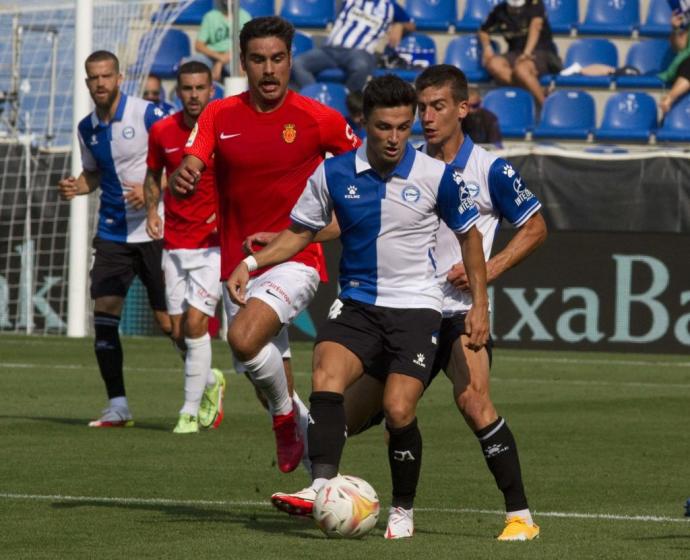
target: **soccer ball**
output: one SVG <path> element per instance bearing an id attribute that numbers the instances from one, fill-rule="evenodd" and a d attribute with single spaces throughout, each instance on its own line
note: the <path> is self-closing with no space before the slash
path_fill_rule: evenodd
<path id="1" fill-rule="evenodd" d="M 359 538 L 365 536 L 377 523 L 380 507 L 377 494 L 370 484 L 358 477 L 340 475 L 328 481 L 318 492 L 313 506 L 313 516 L 318 526 L 328 537 L 343 538 Z"/>

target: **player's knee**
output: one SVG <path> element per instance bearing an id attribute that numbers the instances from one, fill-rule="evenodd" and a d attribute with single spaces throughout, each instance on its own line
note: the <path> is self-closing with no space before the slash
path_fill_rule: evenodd
<path id="1" fill-rule="evenodd" d="M 317 367 L 313 369 L 312 382 L 313 391 L 324 391 L 341 393 L 345 390 L 342 386 L 341 388 L 342 382 L 334 373 L 322 367 Z"/>
<path id="2" fill-rule="evenodd" d="M 233 353 L 237 360 L 244 362 L 248 361 L 255 357 L 261 349 L 243 332 L 238 329 L 231 326 L 227 334 L 227 341 L 231 348 Z"/>
<path id="3" fill-rule="evenodd" d="M 393 428 L 400 428 L 409 425 L 414 419 L 416 415 L 415 409 L 404 402 L 392 400 L 388 402 L 384 402 L 384 411 L 387 425 Z"/>
<path id="4" fill-rule="evenodd" d="M 495 414 L 495 409 L 487 391 L 486 391 L 469 386 L 457 396 L 456 401 L 459 410 L 469 425 L 474 429 L 478 429 L 494 419 Z"/>
<path id="5" fill-rule="evenodd" d="M 199 338 L 205 335 L 208 331 L 207 326 L 207 321 L 200 319 L 191 318 L 185 321 L 184 330 L 184 336 L 188 338 Z"/>

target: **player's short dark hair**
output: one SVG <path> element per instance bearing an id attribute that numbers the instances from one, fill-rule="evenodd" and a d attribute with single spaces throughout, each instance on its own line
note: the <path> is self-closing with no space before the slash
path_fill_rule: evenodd
<path id="1" fill-rule="evenodd" d="M 465 74 L 455 66 L 446 64 L 440 64 L 428 67 L 420 73 L 415 82 L 415 88 L 418 93 L 429 87 L 442 87 L 446 85 L 450 86 L 451 94 L 455 102 L 459 102 L 468 100 L 468 83 Z"/>
<path id="2" fill-rule="evenodd" d="M 179 85 L 181 75 L 186 74 L 204 74 L 207 76 L 209 83 L 213 82 L 211 70 L 205 63 L 196 60 L 192 60 L 184 63 L 178 69 L 176 78 Z"/>
<path id="3" fill-rule="evenodd" d="M 240 34 L 240 52 L 243 56 L 247 51 L 249 41 L 256 38 L 275 37 L 281 39 L 285 44 L 289 55 L 291 53 L 292 43 L 295 31 L 294 26 L 286 20 L 278 16 L 255 17 L 243 25 Z"/>
<path id="4" fill-rule="evenodd" d="M 89 64 L 97 62 L 101 62 L 110 60 L 114 62 L 116 72 L 120 72 L 119 61 L 116 55 L 109 51 L 103 50 L 99 50 L 90 54 L 85 61 L 85 67 Z"/>
<path id="5" fill-rule="evenodd" d="M 410 105 L 414 114 L 416 103 L 416 93 L 412 85 L 401 78 L 392 74 L 386 74 L 382 76 L 374 78 L 368 82 L 364 89 L 362 102 L 364 118 L 367 119 L 373 110 L 378 107 L 389 108 Z"/>

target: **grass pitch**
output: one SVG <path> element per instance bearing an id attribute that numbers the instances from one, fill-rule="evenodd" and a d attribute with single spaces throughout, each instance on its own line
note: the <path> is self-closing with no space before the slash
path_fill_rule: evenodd
<path id="1" fill-rule="evenodd" d="M 308 482 L 304 471 L 282 475 L 273 462 L 274 446 L 268 416 L 259 408 L 248 381 L 231 373 L 229 353 L 223 343 L 214 343 L 214 363 L 225 370 L 228 381 L 225 421 L 218 430 L 185 437 L 171 434 L 183 396 L 181 363 L 164 338 L 124 338 L 126 383 L 136 428 L 116 430 L 88 429 L 85 423 L 98 415 L 106 400 L 89 340 L 1 335 L 0 340 L 0 558 L 90 558 L 373 559 L 402 558 L 612 558 L 690 559 L 690 519 L 682 515 L 690 490 L 690 359 L 686 356 L 495 351 L 492 392 L 498 411 L 507 418 L 517 439 L 528 498 L 543 535 L 531 543 L 498 543 L 493 539 L 502 526 L 502 498 L 485 466 L 478 444 L 453 406 L 449 382 L 441 376 L 421 401 L 418 415 L 424 439 L 424 459 L 415 515 L 416 537 L 392 543 L 382 538 L 390 495 L 390 481 L 381 427 L 372 430 L 347 442 L 341 471 L 363 477 L 379 491 L 383 512 L 377 528 L 363 541 L 329 541 L 308 521 L 292 519 L 272 508 L 267 500 L 272 492 L 298 490 Z M 305 402 L 309 392 L 310 344 L 293 346 L 297 386 Z"/>

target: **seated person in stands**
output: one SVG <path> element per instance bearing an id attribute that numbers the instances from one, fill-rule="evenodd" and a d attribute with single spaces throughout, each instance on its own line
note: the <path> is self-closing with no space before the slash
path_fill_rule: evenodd
<path id="1" fill-rule="evenodd" d="M 659 74 L 660 78 L 671 85 L 670 89 L 662 98 L 659 103 L 659 107 L 664 114 L 668 112 L 676 101 L 690 91 L 690 36 L 684 15 L 679 13 L 674 13 L 671 18 L 672 32 L 670 38 L 672 48 L 677 53 L 670 65 L 665 71 Z"/>
<path id="2" fill-rule="evenodd" d="M 228 17 L 228 0 L 218 0 L 218 8 L 207 12 L 204 16 L 195 43 L 195 49 L 198 54 L 191 58 L 203 62 L 211 68 L 213 80 L 218 81 L 224 76 L 230 75 L 230 70 L 232 30 Z M 239 19 L 240 29 L 248 21 L 252 19 L 251 15 L 241 7 L 239 13 Z"/>
<path id="3" fill-rule="evenodd" d="M 533 96 L 540 108 L 545 98 L 544 90 L 538 81 L 542 74 L 557 73 L 561 70 L 562 65 L 554 43 L 542 0 L 505 0 L 493 8 L 480 28 L 478 35 L 483 50 L 482 63 L 493 78 L 503 85 L 513 85 L 527 89 Z M 495 53 L 491 45 L 490 33 L 500 33 L 508 44 L 508 52 L 504 55 Z"/>
<path id="4" fill-rule="evenodd" d="M 163 100 L 164 94 L 160 77 L 154 74 L 150 74 L 146 80 L 145 86 L 142 97 L 146 100 L 149 101 L 161 109 L 166 115 L 170 115 L 176 112 L 175 107 Z"/>
<path id="5" fill-rule="evenodd" d="M 342 8 L 323 47 L 312 49 L 296 57 L 293 62 L 292 79 L 298 89 L 316 82 L 316 74 L 326 69 L 341 68 L 346 72 L 346 87 L 351 91 L 361 91 L 376 66 L 375 50 L 383 36 L 388 32 L 388 44 L 392 47 L 396 47 L 405 31 L 414 31 L 415 25 L 405 10 L 392 0 L 377 0 L 363 3 L 359 0 L 344 0 Z"/>
<path id="6" fill-rule="evenodd" d="M 468 88 L 468 104 L 469 110 L 468 114 L 462 121 L 462 127 L 463 133 L 469 136 L 475 144 L 492 144 L 499 148 L 502 147 L 502 138 L 497 117 L 493 112 L 481 107 L 481 98 L 479 90 L 475 85 Z"/>

